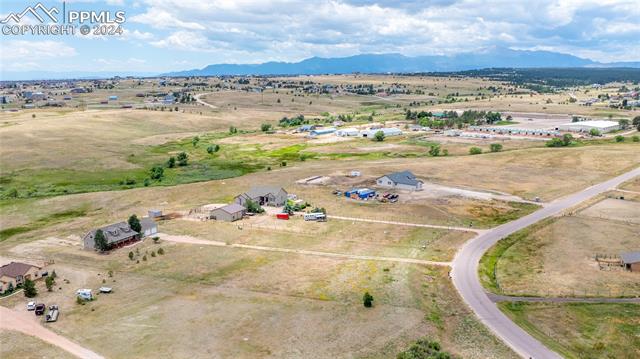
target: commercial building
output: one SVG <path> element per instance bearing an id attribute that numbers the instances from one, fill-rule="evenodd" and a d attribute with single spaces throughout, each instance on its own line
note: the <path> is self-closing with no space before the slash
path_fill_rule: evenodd
<path id="1" fill-rule="evenodd" d="M 400 135 L 402 135 L 402 131 L 400 129 L 393 127 L 389 128 L 384 128 L 372 129 L 364 130 L 360 132 L 360 136 L 366 138 L 374 138 L 376 133 L 380 131 L 383 133 L 385 137 L 395 136 Z"/>
<path id="2" fill-rule="evenodd" d="M 587 133 L 594 129 L 598 130 L 601 133 L 605 133 L 615 131 L 620 129 L 619 123 L 615 121 L 601 120 L 595 120 L 593 121 L 585 121 L 575 122 L 558 125 L 556 126 L 555 130 L 559 131 L 578 132 L 582 132 Z"/>

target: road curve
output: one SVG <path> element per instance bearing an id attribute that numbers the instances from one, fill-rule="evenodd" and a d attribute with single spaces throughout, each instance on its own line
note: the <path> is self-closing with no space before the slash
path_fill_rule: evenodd
<path id="1" fill-rule="evenodd" d="M 454 285 L 465 302 L 491 331 L 519 355 L 525 358 L 543 359 L 550 358 L 561 358 L 558 354 L 546 347 L 509 319 L 491 300 L 480 283 L 478 272 L 479 260 L 488 249 L 501 239 L 515 232 L 563 211 L 606 191 L 613 189 L 622 183 L 640 175 L 640 167 L 626 173 L 568 196 L 549 203 L 537 211 L 519 219 L 494 228 L 477 236 L 465 244 L 456 255 L 453 262 L 452 277 Z"/>
<path id="2" fill-rule="evenodd" d="M 60 348 L 79 358 L 86 359 L 104 359 L 102 356 L 63 337 L 44 327 L 33 318 L 33 312 L 21 312 L 0 306 L 0 330 L 12 330 L 21 332 L 27 335 L 31 335 Z"/>
<path id="3" fill-rule="evenodd" d="M 196 102 L 202 105 L 209 107 L 213 109 L 217 109 L 218 107 L 209 103 L 206 102 L 199 97 L 204 96 L 212 93 L 210 92 L 207 93 L 202 93 L 194 95 L 194 100 L 195 98 Z"/>

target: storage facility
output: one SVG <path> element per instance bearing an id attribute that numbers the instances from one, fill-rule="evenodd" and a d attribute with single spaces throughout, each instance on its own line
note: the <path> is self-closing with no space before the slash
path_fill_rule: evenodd
<path id="1" fill-rule="evenodd" d="M 315 137 L 321 135 L 330 134 L 336 132 L 336 128 L 332 127 L 327 127 L 329 128 L 318 128 L 310 131 L 309 136 L 311 137 Z"/>
<path id="2" fill-rule="evenodd" d="M 344 128 L 346 129 L 341 129 L 336 131 L 335 133 L 337 136 L 344 137 L 355 137 L 359 136 L 360 132 L 360 131 L 354 128 Z"/>
<path id="3" fill-rule="evenodd" d="M 364 130 L 360 132 L 360 136 L 366 138 L 374 138 L 376 133 L 380 131 L 382 131 L 385 136 L 386 137 L 393 136 L 402 135 L 402 131 L 397 128 L 393 127 L 391 128 L 386 128 L 372 129 Z"/>
<path id="4" fill-rule="evenodd" d="M 583 132 L 587 133 L 594 129 L 598 130 L 601 133 L 607 133 L 621 129 L 619 123 L 615 121 L 601 120 L 596 120 L 594 121 L 585 121 L 575 122 L 558 125 L 554 128 L 558 131 L 579 132 Z"/>

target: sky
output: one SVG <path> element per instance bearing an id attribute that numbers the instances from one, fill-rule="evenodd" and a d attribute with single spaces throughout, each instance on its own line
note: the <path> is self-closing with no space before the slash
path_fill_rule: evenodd
<path id="1" fill-rule="evenodd" d="M 381 0 L 209 0 L 122 0 L 92 1 L 68 0 L 65 5 L 66 10 L 125 12 L 125 20 L 121 25 L 122 35 L 0 35 L 0 63 L 3 72 L 42 71 L 133 72 L 163 72 L 198 68 L 217 63 L 257 63 L 269 61 L 297 61 L 314 56 L 339 57 L 367 53 L 400 53 L 408 56 L 453 54 L 481 51 L 495 47 L 556 51 L 604 62 L 640 60 L 640 6 L 637 0 L 509 0 L 415 0 L 403 1 Z M 18 13 L 30 5 L 35 6 L 37 1 L 0 0 L 0 18 L 4 19 L 11 13 Z M 27 13 L 19 24 L 38 24 L 37 20 Z M 62 9 L 62 1 L 45 1 L 42 5 Z"/>

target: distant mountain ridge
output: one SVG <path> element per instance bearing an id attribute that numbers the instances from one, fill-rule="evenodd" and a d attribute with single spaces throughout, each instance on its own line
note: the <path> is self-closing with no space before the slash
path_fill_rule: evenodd
<path id="1" fill-rule="evenodd" d="M 439 55 L 410 57 L 399 54 L 364 54 L 346 57 L 334 58 L 314 57 L 297 62 L 269 62 L 257 64 L 216 64 L 197 69 L 167 73 L 161 75 L 178 77 L 185 76 L 251 75 L 303 75 L 365 73 L 389 73 L 442 72 L 460 71 L 487 68 L 582 67 L 640 67 L 640 62 L 612 63 L 601 63 L 571 55 L 547 51 L 535 51 L 495 48 L 488 51 L 473 53 L 465 53 L 448 56 Z"/>

